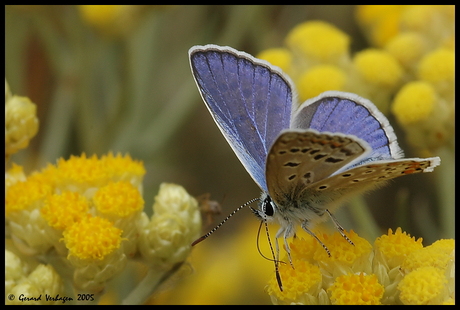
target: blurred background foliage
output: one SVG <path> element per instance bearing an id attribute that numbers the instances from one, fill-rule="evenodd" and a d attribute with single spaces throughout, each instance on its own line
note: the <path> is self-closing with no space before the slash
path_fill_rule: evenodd
<path id="1" fill-rule="evenodd" d="M 201 99 L 190 71 L 187 52 L 191 46 L 210 43 L 230 46 L 254 55 L 267 48 L 282 46 L 287 33 L 296 25 L 307 20 L 321 20 L 331 23 L 351 37 L 351 54 L 369 46 L 356 22 L 354 6 L 129 6 L 7 6 L 5 14 L 5 76 L 13 93 L 29 97 L 36 105 L 40 124 L 38 133 L 28 148 L 12 156 L 11 161 L 23 165 L 26 173 L 44 167 L 48 162 L 55 163 L 58 158 L 82 154 L 102 156 L 110 151 L 125 153 L 144 162 L 147 172 L 144 182 L 144 199 L 149 207 L 161 181 L 182 184 L 193 195 L 210 194 L 212 199 L 220 202 L 223 215 L 213 217 L 218 221 L 244 202 L 259 195 L 259 190 L 237 159 L 214 123 Z M 263 289 L 273 271 L 273 265 L 258 254 L 256 246 L 257 221 L 246 210 L 237 215 L 217 233 L 194 249 L 189 270 L 182 271 L 184 277 L 166 285 L 163 291 L 151 298 L 150 303 L 183 304 L 193 303 L 226 304 L 254 304 L 271 302 Z M 366 232 L 365 225 L 348 216 L 350 208 L 342 208 L 337 216 L 346 229 L 354 229 L 362 236 L 375 237 L 375 232 L 382 233 L 399 226 L 416 237 L 423 237 L 427 245 L 438 238 L 453 238 L 453 217 L 440 217 L 437 202 L 436 171 L 432 173 L 397 179 L 387 187 L 364 197 L 375 220 L 372 224 L 373 233 Z M 393 118 L 388 115 L 407 157 L 422 156 L 412 152 Z M 109 292 L 103 302 L 111 303 L 112 298 Z M 266 240 L 263 235 L 261 241 L 267 254 Z M 446 181 L 453 183 L 453 172 Z M 203 229 L 211 228 L 216 222 Z"/>

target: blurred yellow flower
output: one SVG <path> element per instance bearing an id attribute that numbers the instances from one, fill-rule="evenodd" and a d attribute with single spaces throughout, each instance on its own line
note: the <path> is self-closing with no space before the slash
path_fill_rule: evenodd
<path id="1" fill-rule="evenodd" d="M 23 170 L 23 167 L 14 163 L 13 162 L 11 168 L 8 169 L 5 175 L 5 188 L 9 188 L 12 185 L 18 182 L 24 182 L 26 179 L 26 177 Z"/>
<path id="2" fill-rule="evenodd" d="M 152 9 L 159 10 L 170 7 L 175 7 L 172 5 L 77 5 L 82 20 L 102 34 L 111 37 L 117 37 L 129 34 L 136 26 L 141 19 L 142 14 Z"/>
<path id="3" fill-rule="evenodd" d="M 116 17 L 124 7 L 124 5 L 78 5 L 79 8 L 82 15 L 87 21 L 87 22 L 96 26 L 104 26 L 110 24 Z"/>
<path id="4" fill-rule="evenodd" d="M 420 33 L 432 42 L 434 46 L 441 44 L 447 38 L 454 33 L 454 29 L 455 9 L 453 5 L 410 5 L 401 13 L 400 25 L 401 31 L 416 31 Z"/>
<path id="5" fill-rule="evenodd" d="M 455 7 L 451 5 L 386 5 L 382 6 L 368 5 L 359 5 L 356 11 L 356 17 L 362 29 L 371 43 L 378 47 L 383 47 L 396 59 L 403 69 L 400 82 L 407 83 L 399 90 L 400 86 L 398 82 L 383 99 L 376 92 L 384 92 L 385 81 L 392 83 L 397 80 L 399 73 L 383 70 L 383 74 L 377 76 L 380 80 L 381 89 L 367 90 L 365 85 L 361 85 L 352 79 L 352 91 L 369 98 L 386 114 L 386 104 L 395 97 L 393 111 L 406 132 L 406 137 L 410 144 L 417 147 L 421 150 L 433 150 L 450 144 L 454 128 L 454 49 L 455 45 L 454 32 Z M 417 84 L 416 79 L 430 83 L 433 89 Z M 383 67 L 391 68 L 390 64 L 376 59 L 376 63 Z M 421 93 L 415 93 L 416 86 L 423 88 Z M 367 63 L 361 67 L 367 69 Z"/>
<path id="6" fill-rule="evenodd" d="M 343 91 L 344 90 L 347 79 L 346 73 L 338 67 L 331 65 L 317 65 L 306 71 L 300 76 L 297 82 L 299 96 L 301 102 L 319 95 L 324 91 L 333 90 Z"/>
<path id="7" fill-rule="evenodd" d="M 396 95 L 392 104 L 391 109 L 393 113 L 406 132 L 409 143 L 422 149 L 429 149 L 433 150 L 443 145 L 450 141 L 454 134 L 454 119 L 453 114 L 454 106 L 449 104 L 447 100 L 442 98 L 436 91 L 432 85 L 425 81 L 413 81 L 404 85 Z"/>
<path id="8" fill-rule="evenodd" d="M 341 65 L 347 62 L 348 58 L 350 40 L 349 36 L 331 24 L 321 21 L 308 21 L 298 25 L 292 29 L 286 38 L 286 45 L 296 54 L 301 55 L 305 61 L 307 59 L 310 65 L 314 65 L 324 63 Z"/>
<path id="9" fill-rule="evenodd" d="M 428 44 L 425 38 L 420 34 L 416 32 L 402 32 L 393 37 L 385 46 L 385 50 L 389 52 L 393 57 L 395 57 L 404 69 L 408 71 L 413 75 L 415 75 L 415 69 L 418 63 L 423 56 L 428 50 Z"/>
<path id="10" fill-rule="evenodd" d="M 356 17 L 368 39 L 377 47 L 382 47 L 399 32 L 399 23 L 401 14 L 405 8 L 405 6 L 399 5 L 358 5 L 356 13 Z"/>
<path id="11" fill-rule="evenodd" d="M 425 82 L 420 81 L 418 82 L 410 82 L 403 86 L 396 96 L 392 105 L 392 111 L 398 119 L 401 124 L 407 124 L 422 121 L 429 117 L 435 107 L 436 97 L 436 93 L 433 87 L 429 84 Z"/>
<path id="12" fill-rule="evenodd" d="M 292 57 L 291 53 L 288 49 L 284 48 L 271 48 L 260 52 L 257 56 L 257 58 L 262 59 L 267 61 L 271 64 L 278 67 L 285 72 L 289 72 L 291 69 Z"/>
<path id="13" fill-rule="evenodd" d="M 439 94 L 447 98 L 453 98 L 454 94 L 455 63 L 454 50 L 446 48 L 440 48 L 425 55 L 425 56 L 420 62 L 418 69 L 418 77 L 422 80 L 431 83 Z"/>
<path id="14" fill-rule="evenodd" d="M 353 63 L 357 71 L 365 82 L 374 85 L 384 88 L 389 88 L 391 89 L 398 85 L 403 73 L 402 69 L 394 57 L 387 52 L 379 49 L 370 48 L 356 53 L 353 59 Z"/>
<path id="15" fill-rule="evenodd" d="M 273 270 L 273 262 L 263 259 L 257 250 L 256 243 L 257 224 L 251 214 L 247 214 L 246 218 L 241 221 L 232 235 L 227 238 L 218 232 L 214 235 L 194 247 L 190 257 L 190 262 L 193 266 L 193 273 L 179 283 L 174 290 L 165 290 L 156 297 L 151 299 L 152 303 L 158 305 L 166 304 L 219 305 L 236 305 L 250 301 L 255 304 L 266 304 L 271 301 L 263 289 Z M 270 253 L 269 245 L 262 234 L 259 241 L 261 252 L 265 254 Z M 268 227 L 275 233 L 275 227 Z M 275 290 L 279 290 L 277 284 Z"/>
<path id="16" fill-rule="evenodd" d="M 391 98 L 396 90 L 402 82 L 404 72 L 401 66 L 396 59 L 388 52 L 384 50 L 373 48 L 369 48 L 358 52 L 354 55 L 349 75 L 348 88 L 353 92 L 365 98 L 369 98 L 378 108 L 384 114 L 388 113 Z"/>

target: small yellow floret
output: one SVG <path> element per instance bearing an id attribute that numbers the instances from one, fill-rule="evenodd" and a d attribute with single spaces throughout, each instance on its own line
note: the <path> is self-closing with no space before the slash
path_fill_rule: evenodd
<path id="1" fill-rule="evenodd" d="M 291 240 L 290 246 L 291 252 L 291 256 L 293 260 L 308 260 L 313 262 L 313 256 L 316 251 L 324 250 L 317 240 L 309 235 L 304 237 L 298 237 Z M 319 232 L 315 234 L 320 235 Z"/>
<path id="2" fill-rule="evenodd" d="M 45 200 L 45 204 L 41 211 L 41 215 L 47 221 L 49 225 L 57 229 L 64 230 L 65 228 L 87 216 L 89 205 L 85 197 L 75 192 L 66 191 L 61 194 L 55 194 L 50 196 Z"/>
<path id="3" fill-rule="evenodd" d="M 97 259 L 101 260 L 109 254 L 120 247 L 122 230 L 113 226 L 113 223 L 104 218 L 96 217 L 87 217 L 78 222 L 74 223 L 63 232 L 64 240 L 66 246 L 69 250 L 69 254 L 84 260 L 88 259 L 93 260 Z"/>
<path id="4" fill-rule="evenodd" d="M 419 65 L 418 75 L 420 79 L 433 83 L 446 82 L 453 83 L 455 75 L 455 54 L 454 50 L 446 48 L 441 48 L 426 55 L 421 61 Z"/>
<path id="5" fill-rule="evenodd" d="M 108 173 L 106 168 L 101 164 L 96 155 L 87 158 L 85 152 L 80 156 L 75 156 L 71 155 L 69 159 L 65 161 L 62 157 L 58 160 L 57 167 L 61 178 L 60 182 L 64 184 L 69 182 L 70 183 L 83 184 L 87 186 L 94 186 L 104 182 L 108 179 Z"/>
<path id="6" fill-rule="evenodd" d="M 285 72 L 289 72 L 291 68 L 292 56 L 289 50 L 285 48 L 271 48 L 265 50 L 261 52 L 257 55 L 257 58 L 265 60 L 271 64 L 278 67 Z"/>
<path id="7" fill-rule="evenodd" d="M 110 176 L 118 179 L 122 179 L 126 181 L 130 181 L 134 177 L 142 177 L 146 172 L 142 161 L 133 160 L 129 154 L 123 156 L 118 152 L 115 156 L 111 151 L 108 154 L 101 157 L 101 163 L 107 170 Z"/>
<path id="8" fill-rule="evenodd" d="M 318 266 L 313 265 L 305 261 L 299 260 L 294 261 L 295 270 L 289 263 L 279 265 L 279 271 L 283 287 L 283 291 L 280 290 L 278 283 L 274 274 L 269 282 L 267 288 L 267 294 L 275 296 L 278 300 L 285 301 L 289 301 L 293 302 L 298 301 L 303 294 L 312 294 L 316 292 L 322 280 L 322 275 Z"/>
<path id="9" fill-rule="evenodd" d="M 48 195 L 52 193 L 53 187 L 47 182 L 41 182 L 33 178 L 29 178 L 24 182 L 18 182 L 8 187 L 6 194 L 5 200 L 6 214 L 7 218 L 11 212 L 20 211 L 36 207 L 35 203 L 41 201 Z"/>
<path id="10" fill-rule="evenodd" d="M 401 267 L 403 271 L 407 273 L 412 271 L 418 268 L 428 266 L 435 267 L 441 270 L 446 270 L 450 262 L 454 259 L 453 254 L 455 247 L 455 239 L 442 239 L 444 240 L 439 240 L 431 245 L 415 251 L 409 254 L 402 264 Z"/>
<path id="11" fill-rule="evenodd" d="M 400 265 L 407 256 L 410 253 L 423 247 L 422 242 L 422 238 L 415 240 L 415 237 L 410 237 L 406 232 L 402 232 L 402 228 L 398 227 L 393 235 L 392 229 L 388 229 L 388 234 L 377 238 L 374 245 L 387 259 L 389 261 L 390 269 Z"/>
<path id="12" fill-rule="evenodd" d="M 407 305 L 415 305 L 438 304 L 444 301 L 445 285 L 446 287 L 447 281 L 442 270 L 434 267 L 422 267 L 413 271 L 404 277 L 398 285 L 398 290 L 400 290 L 400 300 Z"/>
<path id="13" fill-rule="evenodd" d="M 437 99 L 435 90 L 431 85 L 423 81 L 414 81 L 403 86 L 397 94 L 391 108 L 393 113 L 401 124 L 408 124 L 426 120 L 432 113 Z"/>
<path id="14" fill-rule="evenodd" d="M 348 53 L 349 45 L 350 41 L 349 36 L 331 24 L 321 21 L 308 21 L 298 25 L 291 30 L 286 39 L 286 43 L 291 49 L 299 51 L 303 56 L 317 60 L 321 62 L 326 62 L 333 63 Z"/>
<path id="15" fill-rule="evenodd" d="M 331 235 L 323 234 L 321 240 L 326 244 L 331 253 L 331 257 L 329 257 L 327 252 L 320 246 L 316 252 L 315 250 L 314 257 L 315 261 L 323 261 L 327 260 L 331 262 L 340 262 L 349 265 L 353 264 L 357 259 L 372 251 L 372 246 L 367 240 L 359 236 L 351 229 L 350 232 L 344 231 L 348 238 L 353 242 L 354 246 L 351 245 L 338 231 Z"/>
<path id="16" fill-rule="evenodd" d="M 127 182 L 118 182 L 114 183 L 111 183 L 99 189 L 95 194 L 93 198 L 94 204 L 98 211 L 104 214 L 109 214 L 114 215 L 117 217 L 127 217 L 133 213 L 142 209 L 144 204 L 144 201 L 140 194 L 139 190 L 129 183 Z"/>
<path id="17" fill-rule="evenodd" d="M 409 68 L 415 64 L 423 55 L 427 49 L 427 45 L 426 41 L 422 35 L 418 33 L 414 32 L 403 32 L 391 39 L 385 47 L 385 49 L 397 59 L 404 67 Z"/>
<path id="18" fill-rule="evenodd" d="M 302 102 L 310 98 L 312 98 L 327 90 L 334 90 L 343 91 L 346 80 L 346 73 L 338 67 L 331 65 L 319 65 L 312 68 L 301 75 L 298 81 L 297 86 L 300 98 Z"/>
<path id="19" fill-rule="evenodd" d="M 333 285 L 327 289 L 329 294 L 330 294 L 331 302 L 337 305 L 376 305 L 381 304 L 381 299 L 385 291 L 383 285 L 379 283 L 376 275 L 365 275 L 361 272 L 359 275 L 353 274 L 344 275 L 337 277 Z"/>
<path id="20" fill-rule="evenodd" d="M 291 253 L 291 257 L 296 260 L 308 260 L 312 262 L 321 262 L 328 261 L 333 263 L 336 262 L 341 262 L 347 265 L 351 265 L 359 258 L 372 251 L 372 245 L 365 239 L 356 234 L 353 230 L 343 232 L 347 235 L 347 237 L 353 242 L 354 246 L 349 243 L 339 232 L 336 232 L 331 235 L 324 233 L 315 232 L 316 234 L 327 246 L 331 254 L 330 258 L 328 254 L 317 240 L 310 235 L 294 238 L 290 244 Z"/>
<path id="21" fill-rule="evenodd" d="M 403 71 L 401 67 L 393 56 L 386 51 L 377 49 L 370 48 L 357 53 L 356 52 L 353 62 L 358 72 L 366 82 L 376 85 L 389 88 L 395 87 L 402 77 Z"/>
<path id="22" fill-rule="evenodd" d="M 140 183 L 140 178 L 146 173 L 142 163 L 131 159 L 130 155 L 122 156 L 120 153 L 115 156 L 111 153 L 103 156 L 99 160 L 96 155 L 87 158 L 84 153 L 80 156 L 72 156 L 67 160 L 59 159 L 57 165 L 61 184 L 71 184 L 82 185 L 86 187 L 101 186 L 110 181 L 116 181 L 121 180 L 130 181 L 136 179 L 135 183 Z"/>

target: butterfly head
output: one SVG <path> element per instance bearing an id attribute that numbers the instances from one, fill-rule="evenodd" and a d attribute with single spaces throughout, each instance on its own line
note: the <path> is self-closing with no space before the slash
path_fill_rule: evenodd
<path id="1" fill-rule="evenodd" d="M 259 218 L 264 221 L 268 221 L 272 220 L 274 215 L 275 215 L 277 208 L 276 204 L 275 203 L 267 193 L 263 192 L 259 200 L 258 207 L 258 209 L 251 208 L 252 212 Z"/>

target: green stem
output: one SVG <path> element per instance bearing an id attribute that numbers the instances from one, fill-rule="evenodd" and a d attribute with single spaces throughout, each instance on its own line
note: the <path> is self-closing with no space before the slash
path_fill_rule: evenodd
<path id="1" fill-rule="evenodd" d="M 180 262 L 173 266 L 170 270 L 164 271 L 150 268 L 146 275 L 138 285 L 130 293 L 120 304 L 125 305 L 144 304 L 147 300 L 152 294 L 161 284 L 175 273 L 182 266 L 183 262 Z"/>
<path id="2" fill-rule="evenodd" d="M 455 235 L 455 187 L 455 168 L 455 160 L 454 153 L 449 148 L 446 147 L 439 149 L 438 154 L 441 159 L 441 165 L 436 168 L 435 172 L 437 180 L 436 183 L 439 202 L 440 223 L 442 223 L 441 228 L 441 238 L 453 238 Z"/>

